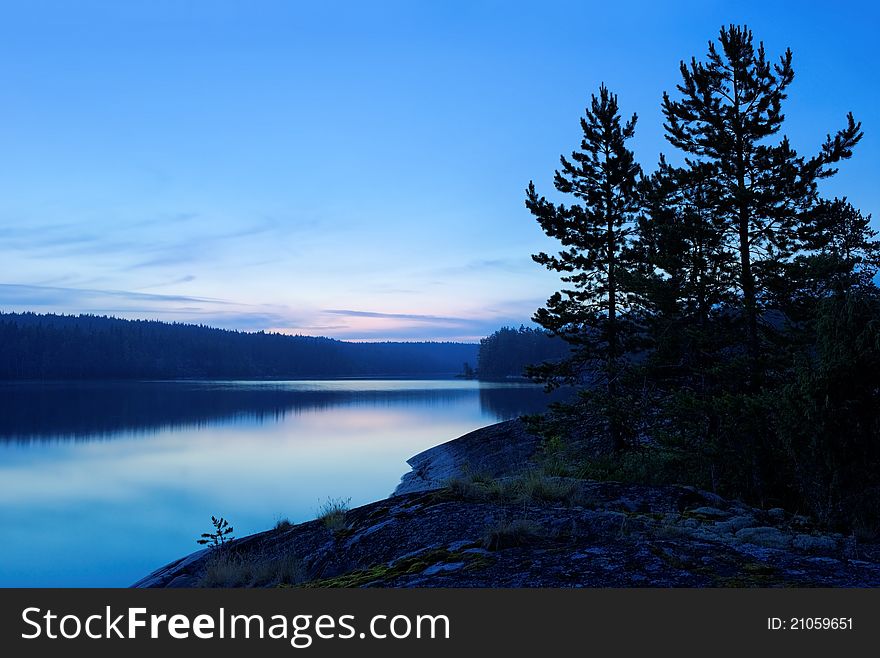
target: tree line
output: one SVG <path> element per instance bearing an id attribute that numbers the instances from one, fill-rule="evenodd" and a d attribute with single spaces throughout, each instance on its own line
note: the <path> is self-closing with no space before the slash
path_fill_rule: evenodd
<path id="1" fill-rule="evenodd" d="M 581 146 L 562 160 L 553 182 L 561 202 L 541 196 L 530 182 L 525 203 L 546 234 L 562 245 L 557 254 L 537 253 L 533 260 L 560 275 L 565 286 L 536 311 L 533 321 L 571 346 L 567 358 L 533 366 L 530 375 L 549 387 L 574 386 L 579 396 L 544 419 L 542 432 L 602 438 L 607 451 L 606 474 L 652 481 L 686 482 L 763 504 L 780 504 L 815 515 L 828 523 L 880 529 L 880 292 L 874 282 L 880 261 L 880 248 L 869 218 L 845 198 L 824 198 L 819 188 L 853 152 L 864 134 L 851 113 L 840 130 L 818 139 L 815 153 L 801 155 L 783 133 L 784 103 L 794 78 L 792 51 L 772 59 L 746 26 L 723 27 L 703 58 L 680 63 L 678 85 L 661 99 L 665 135 L 679 165 L 663 156 L 648 174 L 627 145 L 636 133 L 637 115 L 623 118 L 616 95 L 602 85 L 581 118 Z"/>
<path id="2" fill-rule="evenodd" d="M 521 326 L 519 328 L 503 327 L 480 341 L 477 363 L 477 375 L 479 379 L 487 381 L 525 378 L 528 367 L 534 364 L 546 362 L 554 362 L 564 359 L 570 351 L 567 343 L 542 329 Z"/>
<path id="3" fill-rule="evenodd" d="M 387 376 L 406 377 L 451 376 L 461 371 L 463 363 L 476 364 L 478 345 L 464 343 L 400 342 L 356 343 L 331 339 L 260 332 L 252 333 L 218 329 L 205 326 L 144 320 L 127 320 L 101 316 L 21 313 L 0 313 L 0 380 L 126 379 L 196 379 L 200 378 L 239 379 L 255 378 L 284 379 Z"/>

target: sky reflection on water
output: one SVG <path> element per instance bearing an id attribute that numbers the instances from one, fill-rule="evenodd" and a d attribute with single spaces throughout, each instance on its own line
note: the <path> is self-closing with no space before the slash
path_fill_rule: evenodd
<path id="1" fill-rule="evenodd" d="M 156 568 L 197 548 L 195 538 L 209 528 L 211 514 L 229 518 L 239 536 L 266 529 L 283 517 L 295 522 L 313 518 L 319 503 L 328 497 L 350 499 L 353 507 L 389 495 L 407 468 L 406 459 L 422 450 L 493 422 L 540 410 L 546 402 L 542 390 L 531 385 L 489 384 L 461 380 L 433 381 L 321 381 L 317 382 L 188 382 L 0 385 L 0 525 L 3 529 L 0 586 L 125 586 Z"/>

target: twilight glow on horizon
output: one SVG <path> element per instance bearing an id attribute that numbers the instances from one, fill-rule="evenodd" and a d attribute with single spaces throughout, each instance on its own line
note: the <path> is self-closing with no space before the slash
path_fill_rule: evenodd
<path id="1" fill-rule="evenodd" d="M 880 13 L 873 3 L 820 4 L 789 2 L 592 3 L 588 2 L 290 2 L 37 0 L 25 3 L 0 2 L 0 69 L 3 116 L 0 132 L 0 312 L 83 313 L 197 323 L 247 331 L 269 330 L 354 340 L 478 340 L 503 325 L 525 323 L 560 283 L 531 260 L 530 253 L 555 249 L 522 204 L 529 179 L 548 197 L 559 156 L 579 146 L 579 117 L 601 81 L 618 94 L 623 115 L 640 115 L 632 147 L 646 170 L 671 149 L 663 137 L 660 101 L 664 89 L 674 93 L 680 59 L 701 58 L 722 24 L 746 22 L 773 58 L 791 47 L 796 75 L 786 109 L 788 133 L 796 150 L 810 156 L 852 110 L 866 136 L 837 176 L 821 189 L 826 196 L 845 195 L 865 213 L 880 214 L 880 118 L 875 30 Z"/>

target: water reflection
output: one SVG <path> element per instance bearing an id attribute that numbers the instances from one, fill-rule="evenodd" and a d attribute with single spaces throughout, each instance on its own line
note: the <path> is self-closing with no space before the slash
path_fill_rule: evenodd
<path id="1" fill-rule="evenodd" d="M 407 468 L 405 459 L 425 449 L 501 419 L 539 410 L 547 400 L 538 387 L 448 381 L 222 382 L 43 384 L 0 385 L 0 526 L 3 530 L 0 586 L 126 586 L 157 567 L 198 548 L 194 541 L 214 513 L 230 518 L 239 536 L 268 528 L 281 516 L 296 522 L 313 518 L 320 500 L 330 497 L 350 498 L 355 506 L 389 495 Z"/>
<path id="2" fill-rule="evenodd" d="M 501 420 L 541 411 L 548 401 L 540 388 L 530 385 L 506 384 L 483 384 L 453 380 L 411 381 L 377 380 L 353 380 L 347 381 L 279 382 L 104 382 L 0 384 L 0 440 L 11 441 L 82 440 L 111 439 L 124 436 L 153 434 L 167 430 L 202 427 L 239 421 L 255 423 L 278 422 L 290 415 L 345 406 L 394 407 L 411 406 L 441 408 L 455 405 L 479 392 L 479 403 L 484 412 Z"/>

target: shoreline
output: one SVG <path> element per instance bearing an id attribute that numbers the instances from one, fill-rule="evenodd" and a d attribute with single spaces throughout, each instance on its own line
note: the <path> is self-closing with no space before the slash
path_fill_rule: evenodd
<path id="1" fill-rule="evenodd" d="M 552 476 L 542 473 L 535 459 L 540 443 L 517 419 L 484 427 L 414 455 L 407 462 L 411 467 L 390 497 L 328 517 L 278 527 L 235 540 L 221 549 L 203 549 L 169 563 L 134 583 L 131 587 L 366 587 L 771 587 L 777 586 L 880 587 L 880 546 L 820 530 L 806 518 L 777 509 L 762 510 L 687 486 L 650 486 Z"/>

